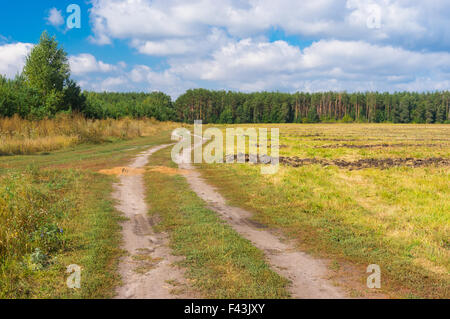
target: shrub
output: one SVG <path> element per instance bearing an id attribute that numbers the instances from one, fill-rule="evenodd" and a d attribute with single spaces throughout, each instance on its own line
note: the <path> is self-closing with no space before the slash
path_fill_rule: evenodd
<path id="1" fill-rule="evenodd" d="M 350 115 L 346 114 L 342 119 L 341 122 L 344 123 L 352 123 L 354 121 L 352 117 Z"/>

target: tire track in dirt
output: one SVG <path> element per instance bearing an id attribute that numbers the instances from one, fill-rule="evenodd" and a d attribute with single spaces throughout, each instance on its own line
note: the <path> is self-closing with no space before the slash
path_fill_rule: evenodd
<path id="1" fill-rule="evenodd" d="M 304 252 L 298 251 L 292 243 L 283 238 L 281 239 L 266 229 L 261 228 L 258 224 L 250 220 L 252 213 L 240 208 L 228 206 L 225 199 L 210 185 L 205 182 L 201 177 L 200 173 L 190 164 L 180 164 L 179 167 L 191 172 L 188 174 L 184 175 L 193 191 L 208 204 L 209 208 L 216 212 L 236 231 L 245 238 L 251 241 L 253 245 L 264 252 L 268 260 L 274 271 L 291 280 L 292 284 L 289 290 L 293 298 L 318 299 L 347 298 L 346 294 L 338 287 L 334 286 L 327 278 L 329 274 L 325 260 L 314 258 Z"/>
<path id="2" fill-rule="evenodd" d="M 291 281 L 291 285 L 289 290 L 293 298 L 310 299 L 329 299 L 348 298 L 342 289 L 332 284 L 329 278 L 329 272 L 325 260 L 318 259 L 298 250 L 293 243 L 284 238 L 276 235 L 266 229 L 262 229 L 259 225 L 251 220 L 252 214 L 244 209 L 227 205 L 223 196 L 213 187 L 205 182 L 198 170 L 184 158 L 184 163 L 178 158 L 179 168 L 190 172 L 184 175 L 192 190 L 203 200 L 207 203 L 209 208 L 216 212 L 225 221 L 238 233 L 243 237 L 247 239 L 256 247 L 264 252 L 267 259 L 273 270 Z M 209 141 L 202 138 L 203 144 Z"/>
<path id="3" fill-rule="evenodd" d="M 128 168 L 120 168 L 120 182 L 115 184 L 113 197 L 119 201 L 115 207 L 129 219 L 122 223 L 123 248 L 128 254 L 121 259 L 119 266 L 119 272 L 122 277 L 123 285 L 117 288 L 116 299 L 159 299 L 196 298 L 195 294 L 190 291 L 189 286 L 184 276 L 183 270 L 173 264 L 183 258 L 173 256 L 168 245 L 169 241 L 167 233 L 155 233 L 152 228 L 154 222 L 147 217 L 148 208 L 145 198 L 145 190 L 143 178 L 143 167 L 147 164 L 149 156 L 158 151 L 171 145 L 171 144 L 154 147 L 147 151 L 140 154 Z"/>

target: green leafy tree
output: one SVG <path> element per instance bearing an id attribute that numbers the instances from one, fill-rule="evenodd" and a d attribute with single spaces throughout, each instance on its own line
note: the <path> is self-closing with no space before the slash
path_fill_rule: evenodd
<path id="1" fill-rule="evenodd" d="M 398 116 L 398 119 L 400 123 L 409 123 L 410 121 L 410 112 L 411 100 L 409 96 L 407 95 L 406 95 L 401 99 L 400 104 Z"/>
<path id="2" fill-rule="evenodd" d="M 445 108 L 445 106 L 441 105 L 439 106 L 438 107 L 436 113 L 436 122 L 439 123 L 444 123 L 446 119 Z"/>
<path id="3" fill-rule="evenodd" d="M 44 31 L 41 36 L 39 42 L 31 51 L 27 58 L 23 73 L 26 85 L 31 88 L 38 91 L 42 95 L 43 99 L 39 110 L 31 110 L 32 115 L 40 117 L 53 115 L 62 110 L 68 110 L 73 106 L 64 103 L 65 101 L 73 102 L 76 84 L 69 82 L 70 74 L 70 69 L 66 53 L 63 49 L 59 47 L 55 37 L 51 37 Z M 69 92 L 64 92 L 68 86 Z"/>
<path id="4" fill-rule="evenodd" d="M 39 43 L 31 51 L 26 60 L 26 64 L 23 71 L 27 84 L 31 87 L 37 89 L 46 96 L 53 91 L 58 92 L 62 91 L 69 80 L 70 74 L 70 69 L 67 57 L 67 53 L 61 48 L 60 49 L 55 37 L 50 37 L 45 30 L 41 35 Z"/>
<path id="5" fill-rule="evenodd" d="M 319 116 L 318 114 L 315 106 L 311 106 L 309 110 L 307 115 L 307 119 L 308 123 L 318 123 L 319 121 Z"/>
<path id="6" fill-rule="evenodd" d="M 413 122 L 418 123 L 425 123 L 426 117 L 427 101 L 421 101 L 417 106 L 413 113 Z"/>
<path id="7" fill-rule="evenodd" d="M 67 86 L 64 91 L 63 101 L 64 105 L 65 106 L 69 109 L 73 111 L 79 112 L 83 112 L 86 106 L 86 97 L 81 93 L 81 89 L 77 84 L 76 82 L 72 80 L 68 80 L 67 85 Z"/>
<path id="8" fill-rule="evenodd" d="M 426 118 L 426 123 L 435 123 L 436 111 L 433 104 L 428 102 L 427 107 L 425 114 Z"/>
<path id="9" fill-rule="evenodd" d="M 231 124 L 233 123 L 233 119 L 231 107 L 227 106 L 225 109 L 222 113 L 220 117 L 220 123 L 225 124 Z"/>

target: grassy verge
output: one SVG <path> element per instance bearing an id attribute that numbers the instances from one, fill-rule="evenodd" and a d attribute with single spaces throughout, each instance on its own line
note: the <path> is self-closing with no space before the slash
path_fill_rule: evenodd
<path id="1" fill-rule="evenodd" d="M 141 151 L 155 145 L 169 142 L 170 131 L 162 130 L 151 136 L 94 145 L 90 144 L 78 145 L 72 148 L 38 155 L 1 157 L 0 176 L 0 298 L 107 298 L 112 296 L 119 281 L 116 271 L 118 257 L 121 253 L 119 246 L 121 238 L 118 223 L 120 219 L 114 208 L 111 196 L 113 177 L 97 174 L 98 170 L 116 165 L 126 165 L 127 161 Z M 66 282 L 67 276 L 66 267 L 73 264 L 79 265 L 82 269 L 81 278 L 81 289 L 73 290 L 67 288 Z"/>
<path id="2" fill-rule="evenodd" d="M 287 298 L 288 294 L 285 288 L 287 281 L 272 271 L 265 262 L 263 253 L 257 249 L 248 241 L 244 239 L 228 226 L 212 211 L 206 207 L 204 202 L 191 191 L 184 177 L 177 175 L 169 175 L 158 172 L 148 171 L 145 177 L 148 188 L 148 199 L 151 204 L 151 214 L 158 214 L 162 221 L 157 228 L 161 231 L 166 231 L 170 234 L 171 246 L 175 254 L 186 257 L 182 264 L 187 270 L 187 275 L 192 281 L 195 288 L 199 289 L 206 298 Z M 156 153 L 152 157 L 152 165 L 175 167 L 170 158 L 170 148 Z"/>
<path id="3" fill-rule="evenodd" d="M 1 253 L 0 266 L 0 298 L 86 298 L 109 297 L 114 286 L 118 281 L 114 271 L 114 261 L 120 252 L 118 248 L 119 236 L 118 216 L 114 211 L 112 202 L 108 200 L 111 189 L 111 179 L 94 173 L 75 170 L 42 170 L 34 168 L 23 171 L 6 173 L 0 180 L 0 191 L 2 200 L 0 204 L 1 219 L 0 246 Z M 71 290 L 66 285 L 66 267 L 72 264 L 78 264 L 82 269 L 81 290 Z"/>

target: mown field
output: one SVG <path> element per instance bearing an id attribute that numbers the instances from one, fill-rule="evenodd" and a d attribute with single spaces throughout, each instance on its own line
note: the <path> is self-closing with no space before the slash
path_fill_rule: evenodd
<path id="1" fill-rule="evenodd" d="M 204 177 L 221 191 L 233 205 L 244 207 L 254 212 L 256 221 L 282 231 L 290 237 L 296 239 L 300 248 L 331 259 L 337 277 L 354 278 L 364 287 L 367 276 L 366 267 L 370 264 L 379 264 L 382 272 L 382 292 L 395 297 L 450 298 L 450 201 L 450 125 L 329 124 L 303 125 L 284 125 L 260 125 L 255 127 L 280 127 L 280 155 L 282 164 L 278 173 L 274 175 L 261 175 L 259 165 L 239 164 L 228 164 L 200 165 Z M 352 284 L 347 284 L 355 297 L 365 293 Z"/>

